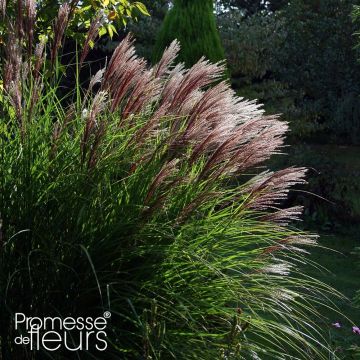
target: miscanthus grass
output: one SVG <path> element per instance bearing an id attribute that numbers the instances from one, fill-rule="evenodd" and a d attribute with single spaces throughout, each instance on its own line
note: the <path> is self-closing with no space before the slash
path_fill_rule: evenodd
<path id="1" fill-rule="evenodd" d="M 1 64 L 2 82 L 0 136 L 0 300 L 1 308 L 0 346 L 2 359 L 221 359 L 327 359 L 332 356 L 324 336 L 318 308 L 334 290 L 300 272 L 310 246 L 316 246 L 316 237 L 299 231 L 290 224 L 299 218 L 302 207 L 280 208 L 291 187 L 304 182 L 305 169 L 293 167 L 273 172 L 261 165 L 274 154 L 281 152 L 287 125 L 276 116 L 266 116 L 258 104 L 237 97 L 223 78 L 224 67 L 202 59 L 190 69 L 173 63 L 180 48 L 175 41 L 165 52 L 159 63 L 150 69 L 143 59 L 137 57 L 130 36 L 120 43 L 106 67 L 92 77 L 88 88 L 82 89 L 78 84 L 74 91 L 60 97 L 57 74 L 58 52 L 71 9 L 65 4 L 60 8 L 53 39 L 49 44 L 37 43 L 24 29 L 34 23 L 33 8 L 24 12 L 23 23 L 9 24 L 6 55 Z M 28 347 L 14 346 L 14 313 L 19 312 L 32 316 L 97 316 L 108 310 L 112 315 L 108 330 L 108 348 L 105 354 L 92 349 L 87 352 L 31 352 Z M 85 60 L 95 29 L 86 41 L 78 66 Z"/>

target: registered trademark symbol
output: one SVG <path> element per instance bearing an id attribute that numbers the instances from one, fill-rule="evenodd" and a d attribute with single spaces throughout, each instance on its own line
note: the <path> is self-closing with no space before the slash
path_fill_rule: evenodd
<path id="1" fill-rule="evenodd" d="M 111 317 L 111 315 L 110 311 L 105 311 L 103 315 L 103 317 L 107 319 Z"/>

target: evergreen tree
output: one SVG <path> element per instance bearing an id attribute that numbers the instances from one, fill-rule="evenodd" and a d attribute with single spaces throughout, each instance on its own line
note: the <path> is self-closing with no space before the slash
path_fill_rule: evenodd
<path id="1" fill-rule="evenodd" d="M 169 11 L 159 32 L 154 53 L 154 60 L 157 61 L 165 48 L 176 38 L 180 42 L 181 48 L 178 60 L 185 63 L 187 66 L 191 66 L 204 56 L 211 61 L 214 62 L 224 59 L 224 53 L 216 25 L 216 21 L 213 9 L 213 0 L 175 0 L 173 8 Z"/>

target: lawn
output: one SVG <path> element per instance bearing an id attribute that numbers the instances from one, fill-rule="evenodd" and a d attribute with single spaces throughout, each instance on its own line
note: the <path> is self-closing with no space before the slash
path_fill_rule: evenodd
<path id="1" fill-rule="evenodd" d="M 360 359 L 360 353 L 356 354 L 355 349 L 360 350 L 360 336 L 352 333 L 352 326 L 359 326 L 360 322 L 360 307 L 355 307 L 352 301 L 355 294 L 356 290 L 360 288 L 358 260 L 353 248 L 360 246 L 360 239 L 357 235 L 357 229 L 352 229 L 344 234 L 322 234 L 319 241 L 321 246 L 332 249 L 330 250 L 319 248 L 312 250 L 311 259 L 328 270 L 321 270 L 310 268 L 306 269 L 307 273 L 332 286 L 346 296 L 346 299 L 335 301 L 335 304 L 339 309 L 343 316 L 336 314 L 336 312 L 330 309 L 323 309 L 322 313 L 327 318 L 327 322 L 323 325 L 328 327 L 331 339 L 337 354 L 342 359 Z M 340 323 L 341 327 L 337 328 L 331 324 Z"/>

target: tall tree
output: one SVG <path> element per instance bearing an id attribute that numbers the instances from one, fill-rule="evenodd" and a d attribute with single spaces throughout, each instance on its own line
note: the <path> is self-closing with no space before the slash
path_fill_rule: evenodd
<path id="1" fill-rule="evenodd" d="M 158 60 L 162 52 L 174 39 L 178 39 L 181 46 L 181 50 L 178 59 L 183 62 L 188 66 L 193 65 L 203 56 L 214 62 L 224 59 L 224 54 L 216 24 L 212 0 L 175 0 L 173 8 L 168 12 L 158 36 L 154 54 L 154 60 Z"/>

